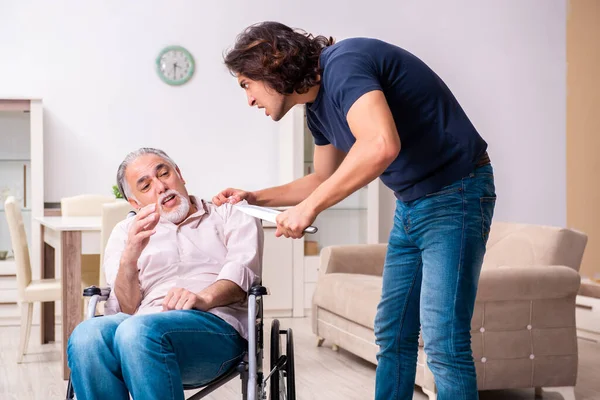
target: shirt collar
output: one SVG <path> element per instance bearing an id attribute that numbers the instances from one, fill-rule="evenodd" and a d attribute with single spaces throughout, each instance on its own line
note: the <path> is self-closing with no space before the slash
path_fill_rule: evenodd
<path id="1" fill-rule="evenodd" d="M 179 227 L 188 224 L 196 224 L 192 226 L 197 228 L 202 220 L 204 215 L 208 213 L 207 207 L 205 203 L 202 199 L 190 195 L 190 203 L 196 206 L 197 211 L 190 215 L 179 224 L 175 226 Z"/>
<path id="2" fill-rule="evenodd" d="M 198 198 L 190 195 L 189 197 L 190 197 L 191 204 L 195 205 L 197 209 L 198 210 L 187 218 L 198 217 L 199 217 L 207 213 L 207 207 L 203 199 L 198 199 Z"/>

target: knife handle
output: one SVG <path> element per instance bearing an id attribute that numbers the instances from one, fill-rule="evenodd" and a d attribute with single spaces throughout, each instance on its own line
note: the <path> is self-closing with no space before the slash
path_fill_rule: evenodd
<path id="1" fill-rule="evenodd" d="M 313 234 L 317 232 L 318 230 L 318 228 L 314 226 L 309 226 L 303 231 L 306 233 Z"/>

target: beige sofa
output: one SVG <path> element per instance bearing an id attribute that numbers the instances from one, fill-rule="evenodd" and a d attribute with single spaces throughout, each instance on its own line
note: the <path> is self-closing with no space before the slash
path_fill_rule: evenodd
<path id="1" fill-rule="evenodd" d="M 562 392 L 565 399 L 574 397 L 573 388 L 576 382 L 578 358 L 575 319 L 575 299 L 580 283 L 578 271 L 588 236 L 572 230 L 553 227 L 495 222 L 492 227 L 479 283 L 479 287 L 472 323 L 472 350 L 476 365 L 479 390 L 522 388 L 536 388 L 536 393 L 541 394 L 541 388 Z M 373 245 L 335 246 L 322 249 L 321 266 L 312 306 L 312 325 L 320 346 L 325 340 L 336 350 L 338 346 L 376 364 L 377 349 L 373 328 L 377 305 L 380 299 L 382 282 L 381 276 L 385 257 L 386 244 Z M 428 368 L 421 341 L 419 348 L 416 382 L 431 399 L 436 399 L 436 389 L 432 373 Z"/>

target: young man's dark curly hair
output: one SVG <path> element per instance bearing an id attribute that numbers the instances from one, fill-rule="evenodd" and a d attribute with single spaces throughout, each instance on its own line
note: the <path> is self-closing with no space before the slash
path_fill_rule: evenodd
<path id="1" fill-rule="evenodd" d="M 319 76 L 321 72 L 319 68 L 319 57 L 323 49 L 333 44 L 335 40 L 330 37 L 316 36 L 294 29 L 277 22 L 263 22 L 249 27 L 237 37 L 235 45 L 225 56 L 224 62 L 232 74 L 244 76 L 255 81 L 263 81 L 280 94 L 287 95 L 294 93 L 303 94 L 319 83 Z"/>

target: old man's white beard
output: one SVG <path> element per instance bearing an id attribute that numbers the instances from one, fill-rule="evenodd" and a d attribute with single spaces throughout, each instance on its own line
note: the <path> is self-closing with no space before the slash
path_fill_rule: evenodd
<path id="1" fill-rule="evenodd" d="M 187 198 L 183 196 L 178 192 L 174 190 L 169 190 L 162 194 L 159 199 L 160 209 L 160 215 L 169 221 L 175 224 L 182 222 L 187 215 L 190 209 L 190 204 Z M 180 203 L 173 211 L 167 212 L 163 209 L 162 205 L 165 198 L 172 195 L 178 196 Z"/>

